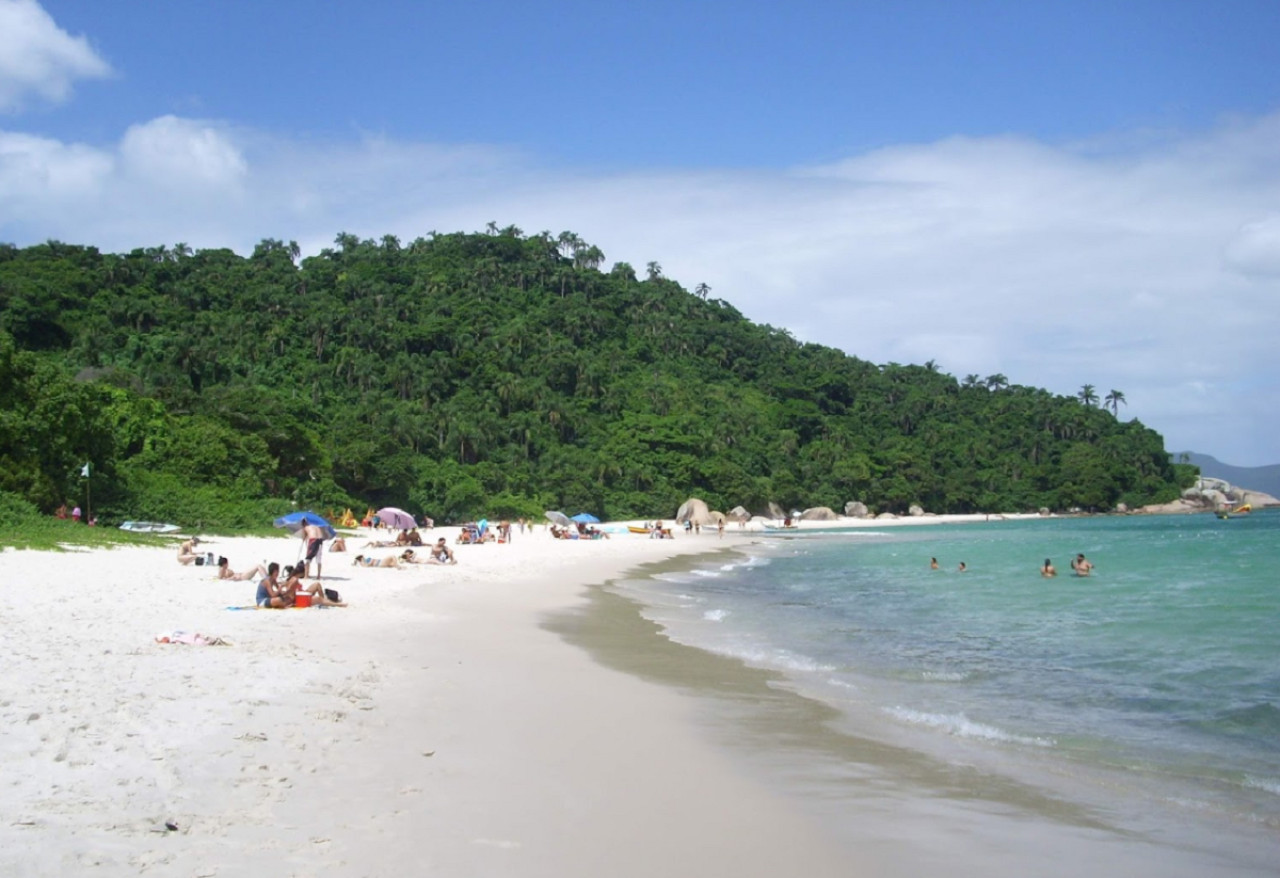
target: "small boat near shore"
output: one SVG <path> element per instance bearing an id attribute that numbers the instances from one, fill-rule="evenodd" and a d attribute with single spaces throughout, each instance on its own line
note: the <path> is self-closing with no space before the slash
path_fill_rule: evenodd
<path id="1" fill-rule="evenodd" d="M 1216 512 L 1217 517 L 1224 520 L 1232 518 L 1238 518 L 1248 516 L 1252 511 L 1252 505 L 1247 503 L 1233 509 L 1222 509 Z"/>
<path id="2" fill-rule="evenodd" d="M 125 521 L 119 527 L 119 529 L 135 533 L 167 534 L 178 532 L 181 528 L 177 525 L 159 522 L 137 521 Z"/>

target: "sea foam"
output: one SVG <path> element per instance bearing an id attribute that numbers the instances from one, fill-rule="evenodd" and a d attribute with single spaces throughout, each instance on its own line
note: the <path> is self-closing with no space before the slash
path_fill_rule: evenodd
<path id="1" fill-rule="evenodd" d="M 902 707 L 885 708 L 885 712 L 894 718 L 909 724 L 938 729 L 957 737 L 1041 747 L 1053 747 L 1055 742 L 1046 738 L 1015 735 L 993 726 L 972 721 L 963 714 L 934 714 Z"/>

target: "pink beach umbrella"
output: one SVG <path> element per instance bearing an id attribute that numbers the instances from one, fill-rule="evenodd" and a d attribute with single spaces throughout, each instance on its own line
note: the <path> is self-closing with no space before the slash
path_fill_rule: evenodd
<path id="1" fill-rule="evenodd" d="M 407 530 L 416 527 L 416 522 L 413 516 L 401 509 L 394 507 L 385 507 L 375 512 L 382 524 L 393 529 Z"/>

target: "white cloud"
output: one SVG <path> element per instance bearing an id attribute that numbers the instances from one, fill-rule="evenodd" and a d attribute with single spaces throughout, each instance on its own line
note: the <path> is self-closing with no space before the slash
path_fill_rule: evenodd
<path id="1" fill-rule="evenodd" d="M 0 112 L 18 110 L 29 93 L 51 101 L 62 101 L 67 97 L 75 80 L 87 78 L 101 78 L 110 75 L 112 69 L 92 48 L 84 37 L 73 37 L 62 30 L 35 0 L 0 0 Z"/>
<path id="2" fill-rule="evenodd" d="M 54 140 L 23 134 L 0 131 L 0 191 L 8 201 L 35 206 L 42 202 L 51 204 L 66 203 L 77 205 L 94 198 L 112 171 L 113 161 L 110 155 L 83 145 L 66 145 Z M 4 210 L 0 207 L 0 223 L 4 220 Z"/>
<path id="3" fill-rule="evenodd" d="M 1245 224 L 1226 246 L 1224 257 L 1228 268 L 1246 275 L 1264 277 L 1280 277 L 1280 215 L 1273 215 Z"/>
<path id="4" fill-rule="evenodd" d="M 238 186 L 246 175 L 247 165 L 240 150 L 225 132 L 212 125 L 169 115 L 129 128 L 118 148 L 126 173 L 146 185 L 179 194 L 185 194 L 194 189 L 218 189 Z"/>
<path id="5" fill-rule="evenodd" d="M 884 149 L 835 164 L 777 172 L 575 174 L 541 168 L 527 157 L 486 147 L 446 147 L 369 138 L 342 144 L 308 143 L 169 116 L 133 127 L 117 145 L 96 149 L 0 132 L 0 238 L 25 243 L 55 237 L 117 250 L 177 241 L 249 251 L 260 238 L 296 239 L 307 253 L 328 245 L 339 230 L 373 238 L 390 232 L 408 240 L 431 231 L 479 230 L 490 220 L 534 231 L 569 229 L 640 270 L 652 259 L 689 289 L 702 281 L 749 316 L 878 363 L 936 361 L 953 375 L 1004 373 L 1014 382 L 1072 394 L 1084 383 L 1125 392 L 1132 415 L 1164 432 L 1172 449 L 1191 448 L 1240 465 L 1278 462 L 1280 360 L 1270 335 L 1280 323 L 1280 218 L 1280 119 L 1280 115 L 1232 122 L 1194 136 L 1056 146 L 1016 138 L 956 139 Z"/>

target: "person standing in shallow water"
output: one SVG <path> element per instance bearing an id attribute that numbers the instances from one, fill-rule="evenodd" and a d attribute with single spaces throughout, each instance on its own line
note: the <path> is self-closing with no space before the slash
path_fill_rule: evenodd
<path id="1" fill-rule="evenodd" d="M 931 557 L 930 565 L 930 569 L 935 570 L 939 569 L 939 565 L 938 561 L 936 557 Z"/>
<path id="2" fill-rule="evenodd" d="M 1042 577 L 1048 578 L 1056 576 L 1056 570 L 1052 564 L 1050 559 L 1046 558 L 1041 569 L 1041 573 Z"/>
<path id="3" fill-rule="evenodd" d="M 1071 561 L 1071 566 L 1076 576 L 1086 577 L 1089 576 L 1093 567 L 1092 563 L 1088 561 L 1083 553 L 1078 553 L 1076 557 Z"/>
<path id="4" fill-rule="evenodd" d="M 961 561 L 958 566 L 958 572 L 967 572 L 967 566 L 965 562 Z"/>

